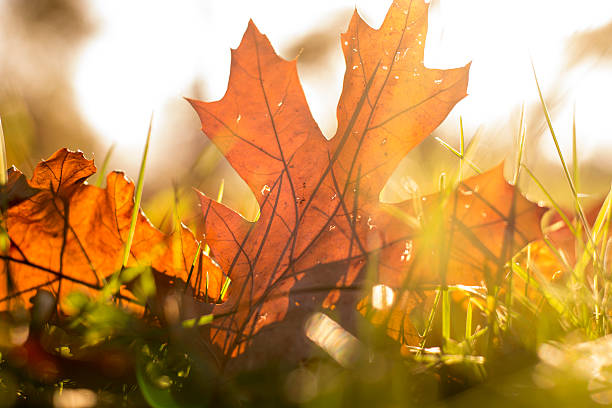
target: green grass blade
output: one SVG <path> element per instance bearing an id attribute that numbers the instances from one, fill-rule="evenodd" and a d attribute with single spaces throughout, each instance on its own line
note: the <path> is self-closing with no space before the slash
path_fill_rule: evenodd
<path id="1" fill-rule="evenodd" d="M 451 311 L 449 291 L 447 287 L 442 290 L 442 334 L 444 341 L 450 340 L 450 326 L 451 314 L 450 316 Z"/>
<path id="2" fill-rule="evenodd" d="M 577 143 L 576 120 L 576 107 L 574 103 L 572 122 L 572 176 L 575 188 L 579 192 L 579 168 L 578 164 Z"/>
<path id="3" fill-rule="evenodd" d="M 183 328 L 190 328 L 203 326 L 211 323 L 214 319 L 214 315 L 212 314 L 205 314 L 207 315 L 203 315 L 198 318 L 193 318 L 185 320 L 182 323 Z"/>
<path id="4" fill-rule="evenodd" d="M 198 259 L 200 255 L 201 247 L 201 242 L 198 242 L 198 246 L 192 263 L 186 280 L 185 291 L 186 291 L 190 284 L 190 283 L 192 276 L 194 270 Z M 208 283 L 208 278 L 207 280 L 207 285 Z"/>
<path id="5" fill-rule="evenodd" d="M 219 188 L 217 198 L 217 202 L 220 203 L 222 202 L 224 191 L 224 179 L 222 179 Z M 208 256 L 210 255 L 210 248 L 208 244 L 205 244 L 204 249 L 204 254 Z M 207 275 L 207 280 L 206 293 L 208 293 L 208 277 Z"/>
<path id="6" fill-rule="evenodd" d="M 449 144 L 438 137 L 435 137 L 435 141 L 436 140 L 444 147 L 459 158 L 460 159 L 465 161 L 477 174 L 481 174 L 482 172 L 478 167 L 477 165 L 463 155 Z"/>
<path id="7" fill-rule="evenodd" d="M 115 144 L 113 143 L 108 150 L 103 161 L 102 167 L 98 173 L 98 176 L 95 185 L 97 187 L 101 187 L 103 181 L 107 170 L 108 164 L 113 153 L 115 148 Z"/>
<path id="8" fill-rule="evenodd" d="M 441 291 L 439 287 L 436 291 L 436 294 L 432 308 L 428 317 L 428 320 L 426 325 L 425 330 L 421 337 L 422 339 L 419 345 L 419 351 L 417 354 L 417 356 L 421 354 L 424 349 L 426 344 L 427 338 L 433 327 L 433 322 L 435 317 L 436 311 L 438 307 L 441 295 Z"/>
<path id="9" fill-rule="evenodd" d="M 145 168 L 147 159 L 153 120 L 153 115 L 151 115 L 149 126 L 142 159 L 136 188 L 135 201 L 132 213 L 130 228 L 124 249 L 124 253 L 122 265 L 124 269 L 127 265 L 133 240 L 140 207 L 141 202 L 144 179 Z"/>
<path id="10" fill-rule="evenodd" d="M 602 233 L 600 241 L 598 241 L 602 243 L 601 251 L 606 251 L 607 244 L 608 240 L 608 234 L 610 222 L 611 214 L 610 215 L 611 210 L 610 205 L 612 202 L 612 186 L 598 214 L 594 227 L 595 230 L 598 231 L 598 221 L 600 217 L 601 213 L 605 207 L 605 212 L 602 217 L 604 221 L 602 222 L 603 226 L 601 227 Z M 606 264 L 604 261 L 604 268 Z"/>
<path id="11" fill-rule="evenodd" d="M 519 124 L 519 148 L 517 156 L 517 161 L 515 169 L 515 173 L 513 178 L 513 182 L 512 184 L 516 186 L 519 180 L 520 172 L 524 151 L 526 136 L 525 111 L 525 105 L 523 102 L 521 109 L 520 119 Z"/>
<path id="12" fill-rule="evenodd" d="M 582 277 L 591 259 L 596 266 L 597 264 L 597 259 L 594 254 L 596 253 L 600 243 L 606 244 L 607 233 L 610 220 L 610 216 L 612 203 L 612 188 L 611 188 L 596 218 L 593 228 L 593 241 L 588 241 L 574 269 L 577 276 Z"/>
<path id="13" fill-rule="evenodd" d="M 4 255 L 6 255 L 9 249 L 10 241 L 7 230 L 5 213 L 8 207 L 8 202 L 3 199 L 1 204 L 0 229 L 0 252 Z M 8 181 L 6 151 L 5 141 L 1 118 L 0 119 L 0 188 L 6 185 Z M 5 270 L 8 271 L 9 265 L 8 259 L 4 263 Z"/>
<path id="14" fill-rule="evenodd" d="M 577 197 L 577 192 L 574 185 L 572 178 L 569 172 L 568 167 L 562 153 L 553 127 L 551 118 L 546 104 L 543 97 L 535 69 L 535 67 L 532 60 L 531 64 L 538 92 L 539 97 L 545 118 L 550 132 L 558 155 L 561 162 L 564 173 L 567 181 L 574 197 Z"/>
<path id="15" fill-rule="evenodd" d="M 229 276 L 226 276 L 226 278 L 222 286 L 220 293 L 219 300 L 221 300 L 222 301 L 225 297 L 227 293 L 227 291 L 231 282 L 231 280 Z"/>
<path id="16" fill-rule="evenodd" d="M 577 191 L 560 148 L 552 123 L 552 121 L 546 104 L 544 100 L 536 73 L 534 63 L 531 63 L 540 101 L 546 120 L 550 132 L 557 152 L 562 165 L 563 171 L 574 199 L 580 220 L 587 235 L 590 241 L 593 241 L 591 232 L 583 210 L 579 200 Z"/>
<path id="17" fill-rule="evenodd" d="M 8 165 L 7 167 L 6 151 L 5 140 L 4 135 L 1 118 L 0 119 L 0 176 L 0 185 L 2 186 L 6 185 L 8 181 L 7 171 Z"/>
<path id="18" fill-rule="evenodd" d="M 209 283 L 210 285 L 209 278 L 209 273 L 210 272 L 206 271 L 205 292 L 205 301 L 208 302 L 209 302 L 209 298 L 208 294 L 209 290 Z"/>
<path id="19" fill-rule="evenodd" d="M 221 203 L 223 199 L 224 191 L 224 186 L 225 182 L 224 179 L 222 179 L 219 188 L 217 198 L 217 202 Z"/>
<path id="20" fill-rule="evenodd" d="M 465 339 L 467 340 L 471 338 L 472 334 L 472 320 L 473 318 L 472 313 L 473 315 L 472 306 L 472 300 L 469 296 L 468 300 L 466 320 L 465 335 Z"/>
<path id="21" fill-rule="evenodd" d="M 606 197 L 600 209 L 593 226 L 593 236 L 596 244 L 599 243 L 603 235 L 601 235 L 607 232 L 607 226 L 609 225 L 610 215 L 612 204 L 612 187 Z"/>
<path id="22" fill-rule="evenodd" d="M 460 156 L 462 159 L 459 163 L 459 179 L 460 181 L 463 177 L 463 158 L 465 157 L 464 138 L 464 131 L 462 119 L 462 116 L 459 117 L 460 127 L 460 145 L 459 150 Z"/>

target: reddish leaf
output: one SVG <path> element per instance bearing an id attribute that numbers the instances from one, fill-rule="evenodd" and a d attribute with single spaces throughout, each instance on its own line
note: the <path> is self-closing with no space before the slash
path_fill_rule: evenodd
<path id="1" fill-rule="evenodd" d="M 503 163 L 483 174 L 465 180 L 448 196 L 435 194 L 420 198 L 421 204 L 412 201 L 390 206 L 381 205 L 380 209 L 387 212 L 387 216 L 381 216 L 378 226 L 381 251 L 379 256 L 378 273 L 379 282 L 392 288 L 399 289 L 403 296 L 388 310 L 376 310 L 369 305 L 370 299 L 360 302 L 360 312 L 365 315 L 372 312 L 374 324 L 387 324 L 389 335 L 408 344 L 419 334 L 407 318 L 418 302 L 405 300 L 406 291 L 424 284 L 429 286 L 441 284 L 483 286 L 501 285 L 506 263 L 514 254 L 528 243 L 541 238 L 540 219 L 547 210 L 528 201 L 503 177 Z M 411 228 L 409 224 L 401 221 L 411 217 L 421 220 L 422 230 Z M 422 206 L 422 210 L 417 214 L 414 209 Z M 433 294 L 426 296 L 430 301 Z"/>
<path id="2" fill-rule="evenodd" d="M 414 203 L 410 201 L 392 206 L 380 206 L 389 215 L 380 219 L 381 238 L 385 247 L 382 257 L 384 261 L 380 266 L 380 281 L 392 287 L 398 287 L 409 278 L 412 283 L 439 283 L 443 277 L 447 284 L 481 285 L 485 283 L 497 283 L 498 273 L 508 259 L 526 244 L 541 237 L 539 221 L 546 210 L 526 200 L 503 176 L 503 164 L 464 181 L 447 197 L 435 195 L 421 197 L 422 212 L 420 216 L 425 230 L 417 233 L 411 241 L 396 242 L 398 237 L 404 235 L 408 226 L 393 214 L 417 216 Z M 403 268 L 406 273 L 398 274 L 401 262 L 412 261 L 417 249 L 425 254 L 422 260 Z M 439 275 L 442 269 L 444 276 Z"/>
<path id="3" fill-rule="evenodd" d="M 381 242 L 375 225 L 387 215 L 380 212 L 379 193 L 400 159 L 434 129 L 465 94 L 469 67 L 450 70 L 429 70 L 423 66 L 424 39 L 427 23 L 427 5 L 421 1 L 397 1 L 392 6 L 381 28 L 374 31 L 355 13 L 347 32 L 342 38 L 347 65 L 344 88 L 338 108 L 339 130 L 329 143 L 321 134 L 309 111 L 297 74 L 295 61 L 284 61 L 276 55 L 268 41 L 251 22 L 238 49 L 232 51 L 232 62 L 228 89 L 223 99 L 210 103 L 190 101 L 200 116 L 203 131 L 219 148 L 256 195 L 261 211 L 258 222 L 250 223 L 230 209 L 202 195 L 206 236 L 216 259 L 233 282 L 228 302 L 214 311 L 231 315 L 217 319 L 210 336 L 227 356 L 240 354 L 248 343 L 259 341 L 268 352 L 299 357 L 305 348 L 301 328 L 306 318 L 321 305 L 338 306 L 349 326 L 358 295 L 352 290 L 368 255 L 381 249 Z M 275 336 L 252 337 L 274 323 Z"/>
<path id="4" fill-rule="evenodd" d="M 0 294 L 4 307 L 8 306 L 8 301 L 18 296 L 26 302 L 38 288 L 47 288 L 54 292 L 58 297 L 74 289 L 93 291 L 100 289 L 105 279 L 121 268 L 124 245 L 128 234 L 134 202 L 134 185 L 121 172 L 111 172 L 107 178 L 107 187 L 103 189 L 88 185 L 84 181 L 96 171 L 93 161 L 85 159 L 83 154 L 62 149 L 36 167 L 32 179 L 26 183 L 22 174 L 15 170 L 10 173 L 8 189 L 10 206 L 7 212 L 6 222 L 11 243 L 8 255 L 10 260 L 8 273 L 4 273 Z M 185 280 L 196 253 L 197 245 L 192 233 L 183 226 L 172 236 L 167 236 L 153 227 L 141 211 L 138 218 L 129 265 L 151 265 L 155 270 L 176 278 Z M 209 270 L 211 275 L 209 291 L 211 297 L 219 293 L 221 277 L 217 269 L 206 256 L 203 263 L 204 270 Z"/>
<path id="5" fill-rule="evenodd" d="M 295 62 L 279 59 L 265 36 L 250 22 L 239 48 L 233 50 L 229 86 L 224 98 L 215 102 L 190 101 L 201 119 L 203 132 L 216 144 L 254 193 L 260 205 L 260 218 L 252 224 L 227 207 L 201 195 L 206 237 L 218 262 L 232 280 L 228 301 L 213 310 L 217 315 L 209 336 L 227 358 L 242 354 L 248 345 L 252 350 L 243 356 L 252 362 L 277 357 L 300 359 L 310 349 L 302 330 L 307 317 L 322 307 L 335 308 L 342 325 L 354 330 L 355 309 L 370 266 L 379 272 L 381 280 L 398 287 L 409 279 L 420 282 L 442 282 L 432 255 L 423 253 L 419 263 L 404 256 L 407 241 L 414 240 L 414 250 L 419 253 L 419 233 L 390 215 L 388 209 L 409 213 L 411 204 L 389 205 L 379 203 L 379 193 L 401 158 L 434 130 L 466 92 L 469 66 L 450 70 L 431 70 L 422 65 L 428 6 L 422 1 L 399 0 L 393 3 L 380 29 L 370 28 L 356 13 L 342 39 L 347 67 L 343 91 L 338 107 L 338 132 L 330 142 L 323 137 L 309 111 L 299 80 Z M 456 228 L 457 240 L 450 245 L 447 282 L 483 281 L 482 271 L 507 259 L 506 241 L 516 248 L 539 236 L 539 209 L 522 198 L 504 180 L 500 168 L 464 183 L 465 194 L 449 199 L 441 229 Z M 408 299 L 404 303 L 411 306 L 415 301 Z M 485 244 L 478 238 L 486 234 Z"/>

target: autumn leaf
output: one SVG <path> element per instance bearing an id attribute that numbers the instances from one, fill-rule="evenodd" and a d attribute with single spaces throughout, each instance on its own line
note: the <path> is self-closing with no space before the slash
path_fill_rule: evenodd
<path id="1" fill-rule="evenodd" d="M 448 194 L 436 194 L 420 197 L 398 204 L 379 207 L 389 215 L 380 217 L 382 248 L 378 257 L 378 283 L 395 289 L 402 295 L 390 308 L 383 308 L 369 298 L 359 304 L 361 314 L 371 315 L 374 323 L 388 325 L 388 332 L 395 339 L 412 345 L 418 333 L 408 318 L 411 312 L 419 304 L 406 297 L 423 298 L 431 303 L 433 294 L 431 290 L 425 294 L 415 292 L 419 286 L 446 285 L 464 285 L 482 287 L 501 286 L 507 262 L 528 243 L 541 238 L 540 220 L 547 209 L 531 203 L 505 180 L 503 172 L 504 166 L 500 164 L 491 170 L 463 181 Z M 420 220 L 421 226 L 414 226 L 409 220 Z M 404 240 L 397 241 L 396 237 L 403 236 Z"/>
<path id="2" fill-rule="evenodd" d="M 500 164 L 491 170 L 463 181 L 448 195 L 435 194 L 421 197 L 420 214 L 415 214 L 415 203 L 411 201 L 391 206 L 381 206 L 389 215 L 380 222 L 387 236 L 400 236 L 409 226 L 401 220 L 411 216 L 420 217 L 423 231 L 417 233 L 414 242 L 403 242 L 387 245 L 381 257 L 386 260 L 392 257 L 384 252 L 392 250 L 395 244 L 401 249 L 418 247 L 422 251 L 429 253 L 425 262 L 417 262 L 409 266 L 410 276 L 398 276 L 396 267 L 388 269 L 383 263 L 380 267 L 381 282 L 396 288 L 407 279 L 417 283 L 438 283 L 442 277 L 445 284 L 482 285 L 486 283 L 500 284 L 498 273 L 511 256 L 530 242 L 541 237 L 539 221 L 547 209 L 535 205 L 526 199 L 511 185 L 505 180 L 503 173 L 504 165 Z M 417 250 L 409 250 L 399 259 L 406 261 Z M 435 273 L 436 269 L 446 271 L 443 276 Z M 391 238 L 386 238 L 385 242 L 391 242 Z"/>
<path id="3" fill-rule="evenodd" d="M 36 167 L 29 182 L 17 169 L 10 170 L 7 191 L 9 205 L 6 215 L 6 223 L 11 247 L 5 259 L 9 260 L 8 269 L 4 269 L 0 292 L 3 308 L 8 308 L 11 300 L 20 299 L 27 304 L 30 297 L 39 289 L 45 288 L 53 292 L 58 299 L 76 289 L 95 294 L 110 276 L 121 269 L 123 252 L 130 225 L 134 202 L 134 185 L 120 172 L 109 172 L 106 189 L 85 184 L 85 180 L 97 171 L 92 160 L 87 160 L 82 153 L 62 149 Z M 182 225 L 173 235 L 167 236 L 153 226 L 141 211 L 138 218 L 128 266 L 149 265 L 157 272 L 185 281 L 196 253 L 197 243 L 192 233 Z M 203 271 L 210 271 L 209 297 L 218 297 L 222 277 L 210 259 L 203 257 L 202 264 Z"/>
<path id="4" fill-rule="evenodd" d="M 389 205 L 380 203 L 378 194 L 401 159 L 435 129 L 457 102 L 466 95 L 469 66 L 447 70 L 427 69 L 423 63 L 428 5 L 422 1 L 394 1 L 380 29 L 372 29 L 355 12 L 348 29 L 341 39 L 347 67 L 337 114 L 339 126 L 335 137 L 327 142 L 312 118 L 297 75 L 296 61 L 286 61 L 277 56 L 266 37 L 250 22 L 239 47 L 233 51 L 228 89 L 223 99 L 213 102 L 190 101 L 201 119 L 203 132 L 213 141 L 252 190 L 260 206 L 260 218 L 252 224 L 231 209 L 201 194 L 206 238 L 218 263 L 233 281 L 227 302 L 214 308 L 217 316 L 210 329 L 210 338 L 227 358 L 240 355 L 250 347 L 245 359 L 251 363 L 276 357 L 301 359 L 310 347 L 303 334 L 304 321 L 323 306 L 332 309 L 345 328 L 354 330 L 356 308 L 374 259 L 381 280 L 397 288 L 407 280 L 438 282 L 443 278 L 425 255 L 415 271 L 410 271 L 415 259 L 405 256 L 408 241 L 414 240 L 414 251 L 418 252 L 417 231 L 395 218 L 391 213 L 408 211 L 409 204 Z M 506 260 L 504 242 L 516 248 L 539 236 L 539 208 L 520 197 L 498 169 L 464 183 L 465 192 L 449 200 L 447 216 L 458 238 L 451 247 L 447 282 L 484 281 L 482 270 Z"/>
<path id="5" fill-rule="evenodd" d="M 260 206 L 260 216 L 256 223 L 250 223 L 230 209 L 202 195 L 206 237 L 218 262 L 233 282 L 227 303 L 216 308 L 215 313 L 231 313 L 212 324 L 211 337 L 227 356 L 240 354 L 258 332 L 285 319 L 290 327 L 275 330 L 275 336 L 261 336 L 267 348 L 286 353 L 288 341 L 299 356 L 305 344 L 295 333 L 300 332 L 305 318 L 322 304 L 340 306 L 351 316 L 357 299 L 352 291 L 369 252 L 380 249 L 369 236 L 378 236 L 376 216 L 380 206 L 379 193 L 399 161 L 434 129 L 465 94 L 469 67 L 450 70 L 426 69 L 423 64 L 424 38 L 427 26 L 427 5 L 420 1 L 400 1 L 393 4 L 381 28 L 373 30 L 355 13 L 342 41 L 347 65 L 344 87 L 338 109 L 339 131 L 330 142 L 324 138 L 310 113 L 297 75 L 296 61 L 286 61 L 277 56 L 266 38 L 250 23 L 239 47 L 233 51 L 228 91 L 218 102 L 190 101 L 200 116 L 203 131 L 218 147 L 255 194 Z"/>

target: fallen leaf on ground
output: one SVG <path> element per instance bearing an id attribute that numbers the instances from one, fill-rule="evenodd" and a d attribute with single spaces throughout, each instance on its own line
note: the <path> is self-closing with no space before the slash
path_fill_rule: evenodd
<path id="1" fill-rule="evenodd" d="M 39 288 L 50 290 L 58 299 L 73 290 L 81 290 L 95 295 L 109 277 L 121 269 L 124 247 L 129 231 L 134 203 L 134 184 L 121 172 L 109 172 L 105 189 L 86 184 L 85 180 L 96 172 L 93 160 L 87 160 L 82 153 L 61 149 L 48 159 L 39 163 L 29 181 L 17 170 L 11 170 L 7 187 L 9 206 L 6 215 L 6 223 L 11 245 L 5 259 L 10 260 L 0 285 L 0 299 L 4 309 L 9 308 L 11 302 L 18 299 L 26 304 Z M 166 235 L 154 227 L 140 210 L 138 218 L 128 266 L 149 265 L 158 273 L 185 281 L 196 253 L 197 243 L 192 233 L 182 224 L 173 235 Z M 217 267 L 208 257 L 204 256 L 201 269 L 197 264 L 195 270 L 209 273 L 209 297 L 218 298 L 222 277 Z M 126 291 L 121 294 L 131 297 Z"/>

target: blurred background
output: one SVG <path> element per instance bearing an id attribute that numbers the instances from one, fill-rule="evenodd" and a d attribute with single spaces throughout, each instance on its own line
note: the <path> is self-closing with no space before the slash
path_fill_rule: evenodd
<path id="1" fill-rule="evenodd" d="M 314 117 L 328 139 L 336 132 L 335 112 L 342 85 L 344 65 L 338 35 L 345 30 L 355 7 L 368 24 L 379 27 L 392 0 L 312 0 L 308 2 L 269 0 L 184 0 L 171 2 L 158 0 L 0 0 L 0 111 L 6 139 L 9 162 L 29 175 L 36 163 L 63 146 L 82 150 L 100 166 L 109 150 L 114 145 L 108 169 L 123 169 L 136 180 L 151 112 L 155 112 L 150 154 L 145 181 L 144 209 L 153 222 L 163 229 L 170 220 L 174 201 L 179 201 L 179 211 L 188 222 L 197 214 L 192 185 L 215 197 L 222 179 L 225 183 L 223 201 L 251 219 L 257 215 L 257 205 L 243 182 L 201 132 L 198 117 L 183 97 L 215 101 L 224 95 L 229 74 L 230 49 L 238 46 L 249 18 L 266 34 L 279 54 L 289 60 L 299 55 L 298 70 Z M 430 68 L 456 67 L 472 61 L 468 95 L 433 135 L 458 148 L 461 116 L 466 140 L 478 135 L 469 156 L 484 171 L 506 158 L 508 178 L 512 172 L 517 148 L 521 107 L 524 103 L 527 125 L 526 163 L 561 202 L 569 203 L 559 163 L 538 99 L 530 58 L 535 66 L 563 152 L 571 164 L 573 116 L 575 112 L 581 180 L 580 188 L 586 200 L 596 201 L 608 191 L 612 172 L 612 121 L 608 118 L 612 112 L 612 4 L 607 0 L 587 0 L 580 2 L 541 0 L 488 1 L 484 0 L 431 0 L 429 33 L 427 37 L 425 63 Z M 455 169 L 459 160 L 432 137 L 408 155 L 382 193 L 384 201 L 402 201 L 417 184 L 423 194 L 435 191 L 440 172 Z M 534 201 L 545 198 L 524 176 L 522 186 Z"/>

